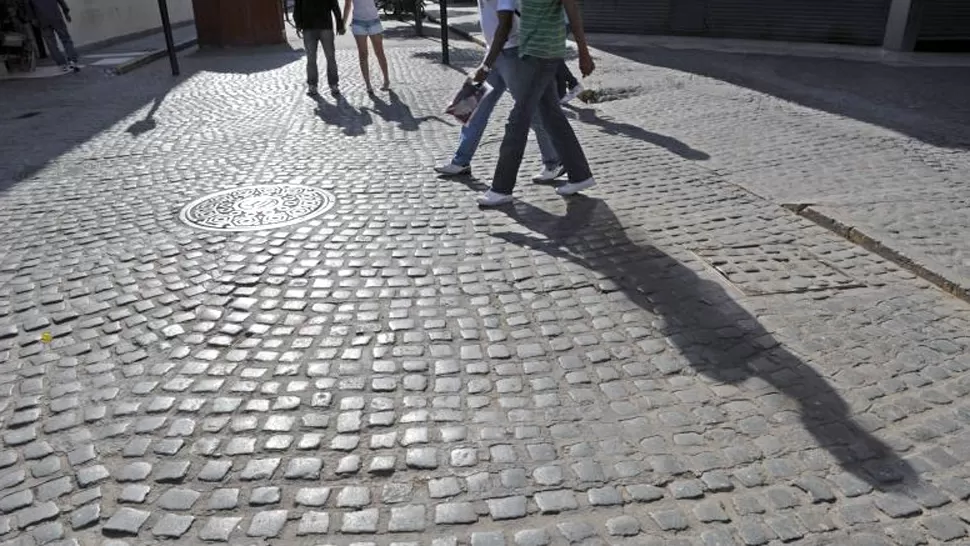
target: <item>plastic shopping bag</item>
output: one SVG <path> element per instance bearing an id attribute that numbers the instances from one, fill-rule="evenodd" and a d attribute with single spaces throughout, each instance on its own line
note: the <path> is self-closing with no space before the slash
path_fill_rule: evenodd
<path id="1" fill-rule="evenodd" d="M 472 80 L 467 79 L 450 104 L 444 111 L 453 116 L 464 125 L 468 125 L 467 124 L 477 110 L 482 101 L 493 89 L 486 81 L 476 85 Z"/>

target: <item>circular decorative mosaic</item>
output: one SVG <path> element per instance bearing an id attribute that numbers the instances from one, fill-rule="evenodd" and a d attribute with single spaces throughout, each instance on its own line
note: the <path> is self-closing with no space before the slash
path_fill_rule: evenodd
<path id="1" fill-rule="evenodd" d="M 180 213 L 180 220 L 189 226 L 206 230 L 230 232 L 267 230 L 288 226 L 311 219 L 325 212 L 335 205 L 335 196 L 329 192 L 308 186 L 281 184 L 268 185 L 257 185 L 220 191 L 200 198 L 185 206 Z"/>

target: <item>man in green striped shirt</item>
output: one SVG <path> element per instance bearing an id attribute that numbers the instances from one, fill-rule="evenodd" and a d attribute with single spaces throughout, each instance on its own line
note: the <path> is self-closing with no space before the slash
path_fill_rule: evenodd
<path id="1" fill-rule="evenodd" d="M 557 193 L 564 196 L 576 194 L 595 185 L 585 154 L 561 107 L 556 84 L 556 73 L 566 54 L 566 30 L 562 22 L 564 8 L 578 47 L 580 72 L 586 77 L 595 69 L 582 26 L 582 20 L 577 0 L 520 0 L 520 14 L 510 11 L 499 11 L 499 26 L 485 59 L 473 77 L 476 82 L 484 81 L 501 52 L 512 27 L 513 17 L 519 16 L 519 51 L 521 58 L 517 66 L 522 89 L 510 114 L 491 187 L 477 200 L 480 206 L 496 206 L 510 202 L 524 153 L 533 116 L 539 115 L 559 154 L 569 180 L 557 189 Z"/>

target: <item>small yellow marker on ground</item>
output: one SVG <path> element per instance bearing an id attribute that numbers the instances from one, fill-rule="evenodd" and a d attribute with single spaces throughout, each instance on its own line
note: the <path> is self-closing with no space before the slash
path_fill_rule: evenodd
<path id="1" fill-rule="evenodd" d="M 42 343 L 46 344 L 51 343 L 52 339 L 52 336 L 50 332 L 43 332 L 40 339 Z"/>

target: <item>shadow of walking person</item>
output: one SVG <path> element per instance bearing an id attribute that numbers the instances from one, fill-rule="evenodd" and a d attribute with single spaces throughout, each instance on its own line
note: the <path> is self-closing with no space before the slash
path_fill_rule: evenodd
<path id="1" fill-rule="evenodd" d="M 687 144 L 673 137 L 652 132 L 631 124 L 618 122 L 605 118 L 599 117 L 594 108 L 579 108 L 568 104 L 565 109 L 574 111 L 580 122 L 599 127 L 604 133 L 612 135 L 621 135 L 655 145 L 664 148 L 673 153 L 688 160 L 702 161 L 710 159 L 710 155 L 705 152 L 693 148 Z"/>
<path id="2" fill-rule="evenodd" d="M 569 198 L 566 216 L 557 216 L 523 202 L 501 210 L 522 226 L 541 236 L 506 231 L 492 235 L 508 242 L 572 262 L 599 274 L 611 281 L 636 305 L 657 316 L 660 332 L 682 357 L 665 352 L 650 359 L 651 374 L 678 374 L 686 363 L 697 372 L 720 383 L 738 385 L 757 378 L 788 398 L 783 404 L 797 412 L 797 421 L 814 439 L 816 444 L 827 451 L 842 469 L 876 488 L 913 485 L 918 479 L 915 470 L 886 444 L 859 425 L 851 416 L 849 406 L 815 368 L 803 362 L 783 346 L 717 282 L 704 279 L 691 269 L 647 242 L 637 245 L 606 202 L 583 196 Z M 815 448 L 807 437 L 801 446 L 795 441 L 785 447 L 796 450 Z M 783 412 L 767 417 L 776 422 Z"/>
<path id="3" fill-rule="evenodd" d="M 320 96 L 312 97 L 317 105 L 314 110 L 317 117 L 327 124 L 341 127 L 344 135 L 353 137 L 365 135 L 367 126 L 371 125 L 373 121 L 371 116 L 366 109 L 356 109 L 341 95 L 337 94 L 335 99 L 336 104 L 332 104 Z"/>
<path id="4" fill-rule="evenodd" d="M 418 118 L 414 116 L 410 106 L 401 100 L 400 96 L 395 91 L 391 90 L 388 92 L 390 101 L 386 102 L 375 94 L 369 96 L 374 104 L 374 111 L 384 119 L 389 122 L 395 122 L 401 130 L 410 132 L 419 130 L 419 125 L 426 121 L 432 120 L 451 125 L 451 123 L 438 116 L 425 116 Z"/>

